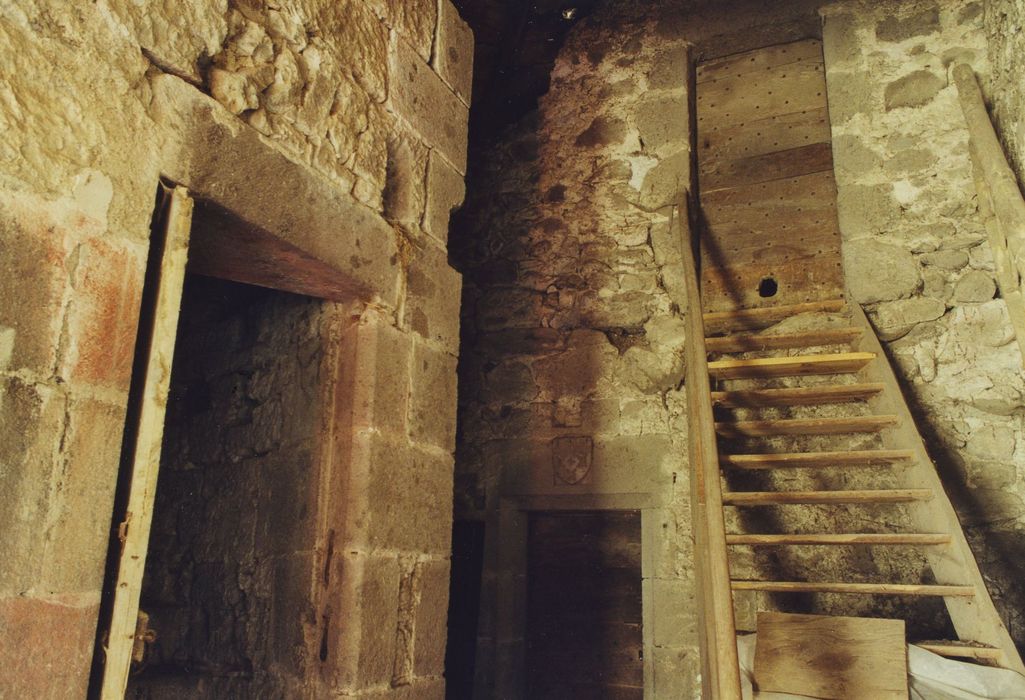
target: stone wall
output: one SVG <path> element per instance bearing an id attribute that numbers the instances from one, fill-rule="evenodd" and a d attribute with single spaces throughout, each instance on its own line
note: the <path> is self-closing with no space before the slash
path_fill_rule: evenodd
<path id="1" fill-rule="evenodd" d="M 115 0 L 87 4 L 32 0 L 0 9 L 0 129 L 6 134 L 0 149 L 0 474 L 0 542 L 5 564 L 0 580 L 0 663 L 5 669 L 0 694 L 21 697 L 81 697 L 88 679 L 127 396 L 155 188 L 161 176 L 189 187 L 198 197 L 212 200 L 289 252 L 274 263 L 331 269 L 345 324 L 339 331 L 335 423 L 321 427 L 331 467 L 318 517 L 317 566 L 329 571 L 315 601 L 318 618 L 329 619 L 327 655 L 315 672 L 324 684 L 350 692 L 440 697 L 444 640 L 434 617 L 445 608 L 451 463 L 460 277 L 446 264 L 447 214 L 461 200 L 473 38 L 447 0 L 362 0 L 268 3 L 252 0 L 168 4 Z M 409 525 L 412 512 L 437 528 Z M 281 279 L 303 280 L 303 269 L 291 269 Z"/>
<path id="2" fill-rule="evenodd" d="M 457 497 L 458 517 L 487 520 L 477 690 L 481 697 L 514 696 L 522 690 L 523 621 L 508 617 L 524 600 L 524 538 L 522 510 L 541 507 L 539 499 L 579 507 L 642 508 L 643 531 L 653 551 L 642 572 L 649 615 L 652 597 L 663 600 L 664 619 L 645 618 L 646 684 L 655 683 L 667 697 L 686 696 L 696 662 L 687 567 L 686 427 L 681 420 L 683 331 L 679 249 L 667 219 L 676 192 L 689 184 L 689 121 L 686 96 L 687 46 L 666 27 L 614 10 L 593 15 L 575 28 L 555 62 L 549 92 L 541 98 L 539 110 L 510 129 L 475 162 L 474 186 L 452 245 L 467 280 L 463 308 L 463 351 L 460 364 L 461 402 Z"/>
<path id="3" fill-rule="evenodd" d="M 840 3 L 824 8 L 824 44 L 847 281 L 852 297 L 866 306 L 920 419 L 919 425 L 961 517 L 997 605 L 1019 644 L 1025 643 L 1022 610 L 1025 593 L 1016 564 L 1025 548 L 1020 532 L 1025 516 L 1025 387 L 1021 359 L 1003 302 L 997 299 L 992 256 L 978 213 L 966 128 L 949 71 L 954 62 L 968 62 L 985 82 L 990 74 L 982 3 L 960 2 L 904 2 L 883 8 L 869 3 Z"/>
<path id="4" fill-rule="evenodd" d="M 487 522 L 477 677 L 478 693 L 516 696 L 524 629 L 516 617 L 524 596 L 524 511 L 566 508 L 639 508 L 642 512 L 646 687 L 658 697 L 689 697 L 696 691 L 698 661 L 690 545 L 687 427 L 682 375 L 684 297 L 679 242 L 670 230 L 668 216 L 676 193 L 690 187 L 690 132 L 686 88 L 688 55 L 705 58 L 816 35 L 819 25 L 815 2 L 794 3 L 771 17 L 763 3 L 712 4 L 697 9 L 685 2 L 661 4 L 657 13 L 644 3 L 607 2 L 575 26 L 554 62 L 549 88 L 536 111 L 472 155 L 473 185 L 453 231 L 453 254 L 467 281 L 464 292 L 456 516 Z"/>
<path id="5" fill-rule="evenodd" d="M 983 85 L 984 92 L 992 107 L 991 114 L 996 124 L 1007 154 L 1021 181 L 1025 178 L 1025 96 L 1025 89 L 1020 78 L 1025 68 L 1025 34 L 1021 31 L 1025 20 L 1025 4 L 1020 0 L 985 0 L 984 5 L 984 26 L 988 43 L 988 54 L 990 66 L 989 82 Z"/>

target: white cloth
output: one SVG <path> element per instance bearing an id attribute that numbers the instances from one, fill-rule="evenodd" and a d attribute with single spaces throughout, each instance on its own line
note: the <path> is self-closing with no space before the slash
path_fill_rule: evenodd
<path id="1" fill-rule="evenodd" d="M 911 700 L 1025 700 L 1025 678 L 1012 670 L 990 667 L 946 658 L 909 644 L 908 657 L 910 696 Z M 757 634 L 738 636 L 738 649 L 741 671 L 742 692 L 744 700 L 807 700 L 807 697 L 784 693 L 754 693 L 752 683 L 756 640 Z M 872 700 L 853 698 L 849 700 Z"/>

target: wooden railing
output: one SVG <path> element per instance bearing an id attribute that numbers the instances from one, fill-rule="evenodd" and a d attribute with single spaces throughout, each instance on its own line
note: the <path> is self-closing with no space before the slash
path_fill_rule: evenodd
<path id="1" fill-rule="evenodd" d="M 674 222 L 681 244 L 686 291 L 686 369 L 685 380 L 690 431 L 689 437 L 691 509 L 702 669 L 702 697 L 717 700 L 737 700 L 741 699 L 740 678 L 732 594 L 727 554 L 719 463 L 711 399 L 704 326 L 694 251 L 689 196 L 685 191 L 679 196 Z"/>
<path id="2" fill-rule="evenodd" d="M 997 282 L 1008 310 L 1017 341 L 1025 358 L 1025 297 L 1023 293 L 1023 279 L 1025 275 L 1025 204 L 1015 176 L 1002 149 L 988 112 L 974 71 L 967 64 L 959 64 L 952 70 L 969 133 L 969 147 L 973 163 L 980 210 L 995 260 Z"/>

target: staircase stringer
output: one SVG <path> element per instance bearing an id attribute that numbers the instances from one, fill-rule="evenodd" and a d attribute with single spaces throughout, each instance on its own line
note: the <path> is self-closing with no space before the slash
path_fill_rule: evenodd
<path id="1" fill-rule="evenodd" d="M 993 602 L 957 515 L 929 455 L 887 356 L 860 306 L 854 301 L 850 305 L 854 325 L 864 327 L 858 350 L 876 353 L 877 358 L 862 370 L 867 381 L 882 383 L 885 389 L 869 401 L 875 413 L 898 415 L 899 423 L 881 433 L 884 449 L 909 449 L 915 454 L 904 473 L 908 488 L 931 489 L 935 497 L 908 510 L 919 532 L 939 532 L 951 534 L 950 544 L 943 547 L 929 547 L 925 554 L 938 583 L 972 586 L 976 594 L 971 597 L 944 597 L 945 605 L 960 639 L 986 644 L 1000 650 L 999 665 L 1025 674 L 1025 665 Z"/>

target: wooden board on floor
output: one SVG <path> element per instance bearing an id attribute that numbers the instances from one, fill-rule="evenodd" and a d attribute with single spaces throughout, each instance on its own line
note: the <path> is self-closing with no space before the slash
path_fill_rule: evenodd
<path id="1" fill-rule="evenodd" d="M 760 612 L 758 616 L 754 676 L 758 691 L 789 693 L 831 700 L 858 698 L 877 700 L 908 700 L 907 655 L 904 620 L 895 620 Z"/>

